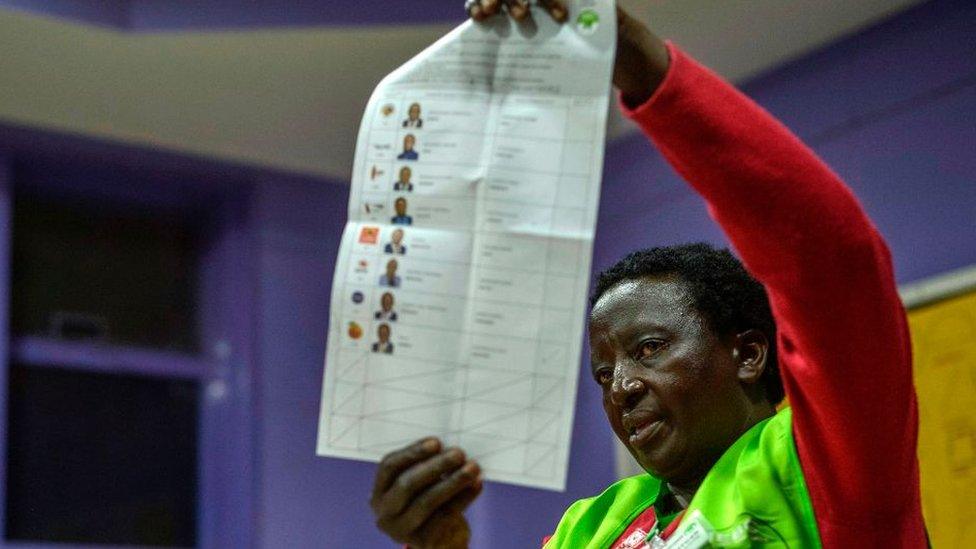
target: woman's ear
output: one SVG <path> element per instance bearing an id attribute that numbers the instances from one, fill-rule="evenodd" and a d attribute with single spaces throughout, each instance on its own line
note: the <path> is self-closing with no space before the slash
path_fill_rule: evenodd
<path id="1" fill-rule="evenodd" d="M 769 348 L 769 342 L 765 334 L 759 330 L 751 329 L 736 335 L 733 356 L 736 362 L 738 379 L 742 382 L 748 384 L 755 384 L 759 381 L 766 366 Z"/>

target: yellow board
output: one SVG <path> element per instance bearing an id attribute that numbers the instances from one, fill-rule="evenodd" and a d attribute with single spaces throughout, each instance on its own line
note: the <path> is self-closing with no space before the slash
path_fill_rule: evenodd
<path id="1" fill-rule="evenodd" d="M 909 316 L 914 352 L 914 373 L 920 411 L 919 452 L 923 508 L 932 544 L 937 548 L 976 548 L 976 292 L 910 311 Z"/>

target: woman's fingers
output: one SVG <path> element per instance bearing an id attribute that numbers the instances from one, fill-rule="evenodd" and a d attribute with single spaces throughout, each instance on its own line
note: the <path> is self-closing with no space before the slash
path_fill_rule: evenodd
<path id="1" fill-rule="evenodd" d="M 517 21 L 522 21 L 526 19 L 530 16 L 530 6 L 528 0 L 503 0 L 505 6 L 510 16 Z"/>
<path id="2" fill-rule="evenodd" d="M 430 458 L 440 450 L 442 444 L 435 438 L 426 438 L 399 450 L 386 455 L 380 463 L 375 479 L 372 497 L 373 501 L 380 499 L 384 493 L 388 490 L 400 474 L 415 464 Z"/>
<path id="3" fill-rule="evenodd" d="M 464 8 L 470 18 L 476 21 L 482 21 L 489 16 L 485 13 L 482 7 L 480 0 L 465 0 Z"/>
<path id="4" fill-rule="evenodd" d="M 529 0 L 467 0 L 464 5 L 469 17 L 477 21 L 483 21 L 503 11 L 503 8 L 514 20 L 523 21 L 531 17 L 531 5 Z M 568 19 L 568 10 L 562 0 L 538 0 L 539 5 L 556 21 L 562 23 Z"/>
<path id="5" fill-rule="evenodd" d="M 397 519 L 398 526 L 405 531 L 414 532 L 435 513 L 441 513 L 448 511 L 442 507 L 463 492 L 476 481 L 481 469 L 474 461 L 468 461 L 464 466 L 452 472 L 444 474 L 439 481 L 417 496 Z"/>
<path id="6" fill-rule="evenodd" d="M 399 475 L 383 496 L 378 506 L 378 515 L 385 517 L 392 517 L 398 515 L 406 508 L 411 505 L 413 500 L 444 477 L 454 472 L 465 464 L 465 456 L 460 450 L 455 448 L 437 455 L 427 460 L 414 465 Z"/>
<path id="7" fill-rule="evenodd" d="M 454 547 L 467 540 L 470 532 L 462 511 L 477 495 L 481 490 L 480 468 L 476 462 L 467 459 L 463 451 L 458 448 L 443 449 L 442 442 L 435 438 L 426 438 L 386 455 L 379 465 L 370 503 L 375 515 L 377 527 L 396 541 L 424 546 L 433 545 Z"/>
<path id="8" fill-rule="evenodd" d="M 480 494 L 483 488 L 483 482 L 479 476 L 474 482 L 463 491 L 458 494 L 446 504 L 443 508 L 446 512 L 452 512 L 463 513 L 467 508 Z"/>
<path id="9" fill-rule="evenodd" d="M 546 10 L 555 21 L 562 23 L 568 19 L 568 11 L 564 3 L 560 0 L 539 0 L 539 4 Z"/>
<path id="10" fill-rule="evenodd" d="M 496 14 L 500 11 L 501 7 L 501 0 L 480 0 L 480 6 L 482 13 L 486 16 L 491 16 Z"/>

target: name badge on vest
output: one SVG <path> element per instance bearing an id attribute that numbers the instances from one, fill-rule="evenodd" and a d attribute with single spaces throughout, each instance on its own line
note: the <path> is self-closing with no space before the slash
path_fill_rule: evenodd
<path id="1" fill-rule="evenodd" d="M 652 549 L 697 549 L 709 547 L 714 529 L 705 517 L 699 510 L 695 510 L 682 520 L 681 524 L 666 541 L 656 535 L 649 544 Z"/>

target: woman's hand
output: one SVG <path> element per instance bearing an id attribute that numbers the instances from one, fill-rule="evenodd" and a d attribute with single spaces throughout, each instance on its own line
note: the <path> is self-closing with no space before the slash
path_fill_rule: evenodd
<path id="1" fill-rule="evenodd" d="M 650 31 L 643 23 L 618 7 L 617 11 L 618 29 L 618 41 L 612 82 L 620 90 L 623 101 L 632 108 L 647 101 L 664 79 L 670 64 L 669 55 L 664 42 Z M 464 5 L 471 19 L 483 21 L 497 15 L 506 13 L 520 22 L 531 16 L 532 12 L 528 0 L 468 0 Z M 554 19 L 561 23 L 567 21 L 571 15 L 563 2 L 559 0 L 538 0 L 539 5 Z"/>
<path id="2" fill-rule="evenodd" d="M 528 18 L 531 14 L 531 8 L 528 0 L 468 0 L 464 5 L 470 17 L 477 21 L 482 21 L 505 10 L 513 19 L 520 21 Z M 539 4 L 557 22 L 564 22 L 568 17 L 568 11 L 561 0 L 539 0 Z"/>
<path id="3" fill-rule="evenodd" d="M 439 439 L 428 438 L 386 455 L 380 463 L 370 503 L 379 528 L 397 542 L 408 544 L 411 549 L 467 549 L 471 529 L 462 513 L 480 493 L 482 488 L 480 468 L 476 462 L 467 459 L 459 448 L 443 449 Z"/>

